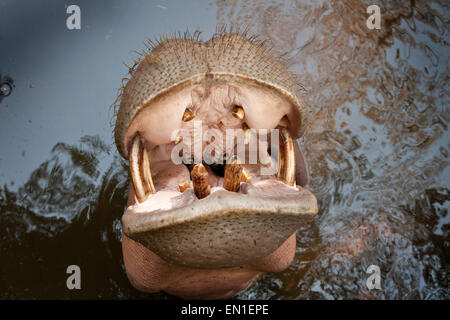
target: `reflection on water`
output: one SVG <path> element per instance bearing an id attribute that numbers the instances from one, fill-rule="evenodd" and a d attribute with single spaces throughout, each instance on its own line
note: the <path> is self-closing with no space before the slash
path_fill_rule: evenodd
<path id="1" fill-rule="evenodd" d="M 234 5 L 232 1 L 219 1 L 218 19 L 224 23 L 247 23 L 258 34 L 271 40 L 275 50 L 284 53 L 307 90 L 306 98 L 313 111 L 311 127 L 303 139 L 311 172 L 311 188 L 318 198 L 320 211 L 314 230 L 298 234 L 298 249 L 294 265 L 281 275 L 269 275 L 261 282 L 238 296 L 242 298 L 264 297 L 288 298 L 450 298 L 449 279 L 450 241 L 449 234 L 448 155 L 449 143 L 448 122 L 450 117 L 448 83 L 449 72 L 448 23 L 450 9 L 445 1 L 372 1 L 364 3 L 357 1 L 312 1 L 276 1 L 272 2 L 248 1 Z M 368 290 L 365 284 L 367 277 L 365 271 L 371 263 L 380 266 L 382 275 L 382 290 Z M 366 29 L 366 7 L 378 3 L 382 12 L 382 30 Z"/>
<path id="2" fill-rule="evenodd" d="M 0 266 L 0 299 L 11 298 L 121 298 L 127 297 L 142 298 L 158 298 L 164 295 L 144 295 L 132 288 L 126 277 L 122 261 L 121 245 L 120 241 L 121 229 L 120 219 L 126 202 L 128 187 L 128 165 L 116 154 L 110 158 L 110 147 L 106 145 L 97 137 L 87 136 L 81 138 L 79 147 L 60 143 L 54 146 L 50 159 L 41 164 L 32 174 L 27 183 L 19 188 L 18 192 L 10 192 L 6 186 L 0 189 L 0 254 L 2 262 Z M 66 268 L 72 264 L 79 265 L 82 273 L 82 290 L 66 290 Z"/>
<path id="3" fill-rule="evenodd" d="M 313 228 L 299 231 L 297 254 L 292 267 L 279 274 L 269 274 L 236 297 L 241 298 L 308 298 L 313 299 L 336 298 L 390 299 L 421 298 L 450 298 L 449 279 L 450 272 L 449 201 L 449 135 L 448 52 L 450 7 L 443 1 L 379 1 L 364 3 L 357 1 L 254 1 L 218 1 L 218 21 L 227 24 L 248 24 L 252 31 L 272 41 L 275 52 L 283 53 L 304 85 L 306 102 L 312 106 L 312 121 L 303 142 L 311 173 L 310 187 L 319 200 L 320 211 Z M 5 187 L 0 188 L 0 257 L 0 298 L 48 297 L 57 298 L 118 298 L 133 297 L 168 298 L 164 294 L 144 295 L 131 288 L 124 273 L 120 245 L 120 220 L 126 199 L 128 173 L 126 162 L 120 159 L 116 151 L 95 137 L 83 137 L 79 146 L 56 144 L 49 159 L 35 170 L 27 183 L 12 193 Z M 83 273 L 83 290 L 74 293 L 65 288 L 65 269 L 68 264 L 79 264 Z M 382 30 L 367 30 L 365 8 L 374 2 L 382 8 Z M 367 290 L 365 269 L 372 263 L 381 267 L 382 290 Z"/>

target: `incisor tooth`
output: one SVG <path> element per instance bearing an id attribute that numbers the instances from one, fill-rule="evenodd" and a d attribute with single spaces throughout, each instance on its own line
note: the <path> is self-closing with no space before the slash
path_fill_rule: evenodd
<path id="1" fill-rule="evenodd" d="M 182 119 L 185 123 L 186 122 L 190 121 L 195 118 L 195 114 L 188 108 L 187 107 L 183 115 Z"/>
<path id="2" fill-rule="evenodd" d="M 240 120 L 244 120 L 243 119 L 245 115 L 244 109 L 243 108 L 239 106 L 235 106 L 233 109 L 232 114 L 234 117 Z"/>
<path id="3" fill-rule="evenodd" d="M 281 128 L 280 131 L 279 154 L 278 155 L 278 179 L 284 182 L 289 185 L 294 186 L 295 184 L 295 156 L 293 142 L 291 137 L 287 128 Z"/>
<path id="4" fill-rule="evenodd" d="M 194 191 L 198 199 L 200 199 L 204 198 L 210 194 L 210 186 L 209 182 L 208 173 L 206 169 L 203 165 L 204 164 L 196 164 L 192 170 L 191 175 L 192 180 L 194 189 Z"/>
<path id="5" fill-rule="evenodd" d="M 155 189 L 152 180 L 151 176 L 150 165 L 147 153 L 142 143 L 138 134 L 133 137 L 129 158 L 130 171 L 136 196 L 139 202 L 143 202 L 147 198 L 150 193 L 155 193 Z"/>
<path id="6" fill-rule="evenodd" d="M 241 164 L 240 164 L 238 160 L 234 160 L 232 163 L 226 164 L 225 168 L 223 185 L 224 189 L 230 191 L 234 192 L 238 191 L 240 186 L 240 182 L 242 181 L 242 175 L 243 168 Z"/>
<path id="7" fill-rule="evenodd" d="M 190 187 L 190 185 L 189 181 L 184 181 L 178 184 L 178 185 L 180 192 L 183 192 Z"/>

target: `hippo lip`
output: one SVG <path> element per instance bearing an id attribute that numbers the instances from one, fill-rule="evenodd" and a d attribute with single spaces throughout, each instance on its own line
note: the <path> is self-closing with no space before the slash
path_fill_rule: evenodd
<path id="1" fill-rule="evenodd" d="M 156 253 L 166 261 L 180 265 L 196 268 L 214 268 L 240 266 L 256 261 L 270 254 L 282 245 L 284 241 L 300 227 L 309 224 L 317 211 L 317 205 L 315 197 L 307 190 L 300 187 L 286 195 L 275 197 L 265 196 L 263 192 L 253 192 L 249 190 L 247 194 L 218 190 L 205 198 L 174 209 L 163 211 L 157 211 L 152 214 L 135 212 L 137 208 L 130 208 L 123 217 L 124 232 Z M 276 186 L 279 182 L 271 181 Z"/>
<path id="2" fill-rule="evenodd" d="M 121 154 L 129 159 L 132 187 L 137 203 L 128 207 L 122 219 L 124 233 L 154 252 L 168 262 L 193 268 L 217 268 L 241 266 L 258 260 L 270 254 L 283 244 L 298 228 L 310 222 L 317 212 L 317 201 L 313 194 L 304 188 L 308 180 L 304 158 L 295 140 L 304 130 L 307 112 L 289 72 L 259 44 L 239 34 L 226 34 L 204 42 L 193 39 L 165 39 L 140 61 L 123 91 L 115 129 L 116 143 Z M 196 156 L 196 146 L 213 149 L 211 156 L 215 160 L 204 165 Z M 241 130 L 241 135 L 234 137 L 230 146 L 220 139 L 229 130 Z M 197 127 L 215 132 L 213 138 L 195 134 Z M 279 164 L 273 173 L 262 173 L 264 168 L 273 167 L 274 158 Z M 246 162 L 252 151 L 257 153 L 257 161 L 250 164 Z M 234 141 L 240 137 L 243 142 L 243 157 Z M 270 147 L 260 144 L 260 140 L 271 140 Z M 279 144 L 272 145 L 273 140 L 279 140 Z M 217 160 L 227 158 L 224 164 Z"/>

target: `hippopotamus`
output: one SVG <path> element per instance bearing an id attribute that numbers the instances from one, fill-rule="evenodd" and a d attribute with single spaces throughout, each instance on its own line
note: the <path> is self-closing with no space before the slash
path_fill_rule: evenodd
<path id="1" fill-rule="evenodd" d="M 297 139 L 302 136 L 307 126 L 309 110 L 303 100 L 294 76 L 288 69 L 283 61 L 275 56 L 262 40 L 239 32 L 220 32 L 207 41 L 201 41 L 198 36 L 165 36 L 156 42 L 149 42 L 148 49 L 130 70 L 130 77 L 119 94 L 114 133 L 116 146 L 120 154 L 129 162 L 130 182 L 128 201 L 122 220 L 122 246 L 125 269 L 131 284 L 139 290 L 150 293 L 161 291 L 186 299 L 221 299 L 230 297 L 248 286 L 264 272 L 282 272 L 293 262 L 296 246 L 296 232 L 301 226 L 310 225 L 318 211 L 317 201 L 313 193 L 306 189 L 308 182 L 308 169 Z M 226 143 L 219 139 L 231 130 L 242 133 L 241 138 L 233 136 Z M 208 148 L 212 156 L 206 162 L 202 152 Z M 254 152 L 258 153 L 253 162 L 247 160 Z M 237 146 L 241 141 L 243 153 L 237 153 Z"/>

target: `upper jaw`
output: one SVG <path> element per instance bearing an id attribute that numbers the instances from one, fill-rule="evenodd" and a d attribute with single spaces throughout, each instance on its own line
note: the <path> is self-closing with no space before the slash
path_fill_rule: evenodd
<path id="1" fill-rule="evenodd" d="M 203 42 L 196 37 L 163 39 L 156 44 L 150 41 L 148 49 L 129 71 L 130 76 L 125 86 L 121 87 L 115 106 L 116 120 L 114 132 L 116 144 L 120 153 L 124 158 L 128 157 L 126 136 L 131 124 L 141 111 L 165 98 L 168 94 L 201 82 L 234 81 L 240 85 L 249 84 L 264 87 L 283 96 L 293 107 L 293 113 L 290 117 L 292 128 L 292 132 L 295 137 L 301 136 L 306 127 L 309 106 L 303 102 L 295 74 L 291 73 L 283 61 L 273 56 L 267 42 L 236 32 L 227 34 L 222 32 L 213 36 L 210 40 Z"/>

